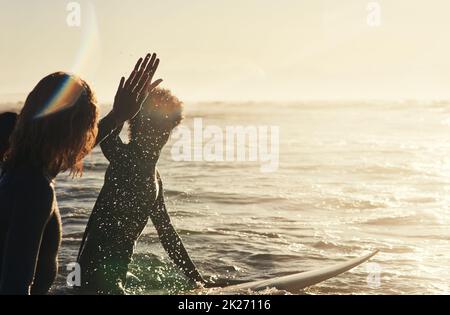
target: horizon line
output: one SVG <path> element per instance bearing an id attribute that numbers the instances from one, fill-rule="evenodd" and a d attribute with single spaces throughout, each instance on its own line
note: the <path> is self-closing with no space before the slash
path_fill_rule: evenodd
<path id="1" fill-rule="evenodd" d="M 420 98 L 408 97 L 394 98 L 390 97 L 382 98 L 367 97 L 369 98 L 357 97 L 336 97 L 332 98 L 328 97 L 298 97 L 300 98 L 270 99 L 271 98 L 263 99 L 240 99 L 236 98 L 224 99 L 186 99 L 182 101 L 185 103 L 195 103 L 199 104 L 206 103 L 276 103 L 284 102 L 286 103 L 309 102 L 369 102 L 380 103 L 393 102 L 397 103 L 408 102 L 414 102 L 443 103 L 450 102 L 450 97 L 442 98 Z M 28 93 L 7 93 L 5 94 L 0 94 L 0 105 L 16 105 L 22 103 L 24 103 Z M 112 100 L 97 99 L 100 106 L 105 106 L 112 105 Z M 8 94 L 16 96 L 21 95 L 23 97 L 18 97 L 7 99 Z"/>

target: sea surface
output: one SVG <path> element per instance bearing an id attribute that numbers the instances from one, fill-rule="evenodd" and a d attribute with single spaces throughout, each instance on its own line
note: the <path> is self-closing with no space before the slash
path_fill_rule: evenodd
<path id="1" fill-rule="evenodd" d="M 214 126 L 225 132 L 227 126 L 277 126 L 279 130 L 279 168 L 269 173 L 261 172 L 262 161 L 175 161 L 171 151 L 178 139 L 170 139 L 158 164 L 165 186 L 166 200 L 172 221 L 182 238 L 192 258 L 205 276 L 246 280 L 263 279 L 332 265 L 377 249 L 381 251 L 367 264 L 298 293 L 303 294 L 450 294 L 450 104 L 442 102 L 426 103 L 406 101 L 396 102 L 209 103 L 186 104 L 184 126 L 193 129 L 193 118 L 202 118 L 203 127 Z M 56 294 L 71 293 L 66 287 L 67 265 L 75 260 L 87 219 L 102 185 L 107 162 L 96 148 L 85 162 L 85 171 L 82 179 L 73 179 L 66 174 L 60 175 L 56 183 L 58 200 L 62 216 L 64 233 L 60 257 L 60 271 L 52 292 Z M 183 293 L 190 289 L 183 277 L 171 263 L 160 244 L 155 230 L 150 222 L 137 245 L 131 272 L 139 278 L 127 288 L 130 294 L 166 294 Z M 284 294 L 271 290 L 271 294 Z"/>

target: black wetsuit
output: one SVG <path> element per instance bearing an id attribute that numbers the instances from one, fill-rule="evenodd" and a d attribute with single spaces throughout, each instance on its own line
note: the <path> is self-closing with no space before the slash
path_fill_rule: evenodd
<path id="1" fill-rule="evenodd" d="M 46 294 L 51 286 L 56 276 L 58 267 L 57 262 L 57 256 L 61 238 L 61 220 L 56 200 L 53 182 L 39 167 L 22 165 L 11 170 L 2 170 L 0 174 L 0 294 Z M 99 122 L 99 129 L 96 144 L 107 138 L 116 127 L 116 122 L 112 115 L 108 115 Z"/>
<path id="2" fill-rule="evenodd" d="M 156 169 L 155 156 L 134 144 L 125 144 L 120 141 L 118 130 L 101 144 L 102 151 L 110 163 L 106 171 L 104 185 L 97 200 L 88 223 L 78 257 L 82 272 L 82 290 L 89 293 L 104 294 L 123 294 L 126 281 L 126 276 L 129 264 L 131 260 L 135 244 L 150 218 L 155 226 L 163 246 L 175 263 L 184 271 L 187 276 L 196 281 L 203 281 L 189 257 L 179 237 L 171 223 L 164 201 L 162 182 Z"/>
<path id="3" fill-rule="evenodd" d="M 52 182 L 41 172 L 30 168 L 5 172 L 0 178 L 0 294 L 45 294 L 52 284 L 57 272 L 57 254 L 61 238 L 61 222 Z"/>

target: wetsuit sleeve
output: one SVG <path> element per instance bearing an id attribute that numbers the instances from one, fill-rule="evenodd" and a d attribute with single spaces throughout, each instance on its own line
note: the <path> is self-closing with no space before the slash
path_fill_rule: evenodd
<path id="1" fill-rule="evenodd" d="M 96 140 L 96 145 L 100 144 L 101 143 L 111 135 L 113 131 L 117 130 L 117 123 L 111 114 L 108 114 L 108 115 L 101 119 L 99 123 L 98 124 L 98 132 Z"/>
<path id="2" fill-rule="evenodd" d="M 120 138 L 120 133 L 123 127 L 123 124 L 120 126 L 111 133 L 108 138 L 107 138 L 100 144 L 102 151 L 104 155 L 108 160 L 109 161 L 111 161 L 116 159 L 125 153 L 126 146 L 122 141 Z"/>
<path id="3" fill-rule="evenodd" d="M 9 228 L 6 239 L 3 255 L 3 262 L 0 277 L 0 294 L 21 294 L 25 295 L 30 294 L 30 288 L 33 282 L 36 268 L 42 236 L 52 213 L 53 189 L 49 186 L 45 188 L 33 185 L 36 187 L 25 187 L 20 196 L 16 196 Z"/>
<path id="4" fill-rule="evenodd" d="M 61 237 L 61 227 L 62 225 L 60 216 L 54 212 L 48 222 L 42 237 L 38 260 L 37 261 L 36 270 L 32 287 L 31 288 L 31 295 L 44 295 L 49 291 L 57 275 L 58 269 L 58 253 Z"/>
<path id="5" fill-rule="evenodd" d="M 188 278 L 195 282 L 205 282 L 187 252 L 180 237 L 173 226 L 166 208 L 164 198 L 162 182 L 158 173 L 159 193 L 155 206 L 150 215 L 152 221 L 157 231 L 160 240 L 165 250 L 174 263 L 181 269 Z"/>

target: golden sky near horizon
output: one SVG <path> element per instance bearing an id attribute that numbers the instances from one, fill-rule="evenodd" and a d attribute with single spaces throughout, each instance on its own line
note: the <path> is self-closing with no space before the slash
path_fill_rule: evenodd
<path id="1" fill-rule="evenodd" d="M 81 23 L 79 28 L 67 25 L 67 4 L 74 1 L 50 0 L 0 0 L 0 97 L 29 92 L 39 80 L 48 73 L 60 70 L 76 72 L 93 85 L 100 101 L 112 101 L 120 76 L 128 74 L 138 57 L 149 51 L 156 51 L 162 60 L 158 75 L 165 80 L 164 85 L 186 100 L 287 100 L 310 99 L 450 99 L 450 42 L 447 33 L 450 28 L 450 2 L 443 0 L 385 0 L 381 1 L 357 0 L 179 0 L 131 1 L 109 0 L 78 1 L 81 9 Z M 370 26 L 367 19 L 373 11 L 367 10 L 370 2 L 378 3 L 381 9 L 379 26 Z"/>

